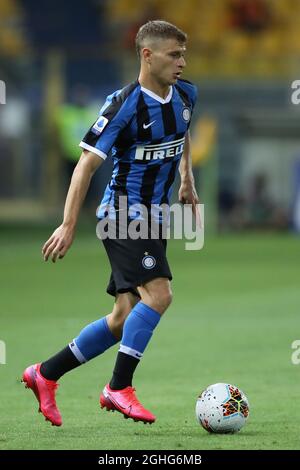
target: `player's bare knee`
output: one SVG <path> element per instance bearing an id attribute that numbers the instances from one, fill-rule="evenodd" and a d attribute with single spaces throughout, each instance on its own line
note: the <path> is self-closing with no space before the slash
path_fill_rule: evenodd
<path id="1" fill-rule="evenodd" d="M 170 288 L 164 288 L 166 289 L 151 290 L 147 292 L 147 291 L 142 293 L 142 301 L 146 304 L 148 305 L 162 315 L 167 309 L 170 305 L 172 301 L 172 292 Z"/>
<path id="2" fill-rule="evenodd" d="M 118 309 L 114 309 L 112 313 L 108 315 L 107 319 L 109 327 L 112 332 L 116 338 L 120 338 L 122 336 L 123 326 L 129 312 L 127 311 L 123 311 Z"/>
<path id="3" fill-rule="evenodd" d="M 158 302 L 159 306 L 160 309 L 164 311 L 163 312 L 169 307 L 172 301 L 172 293 L 171 289 L 167 289 L 165 290 L 158 295 L 160 296 L 156 298 L 156 302 Z"/>
<path id="4" fill-rule="evenodd" d="M 113 326 L 119 327 L 123 325 L 129 313 L 129 311 L 120 311 L 112 315 L 112 323 L 115 325 Z"/>
<path id="5" fill-rule="evenodd" d="M 111 314 L 111 323 L 112 323 L 114 327 L 119 328 L 123 325 L 127 317 L 131 310 L 130 308 L 114 308 Z"/>
<path id="6" fill-rule="evenodd" d="M 164 278 L 157 278 L 139 287 L 139 292 L 141 296 L 142 301 L 158 312 L 158 313 L 163 314 L 172 302 L 172 294 L 171 285 L 169 280 Z"/>
<path id="7" fill-rule="evenodd" d="M 123 327 L 126 317 L 122 315 L 117 315 L 112 313 L 107 316 L 107 322 L 110 330 L 114 336 L 118 339 L 120 339 L 122 335 Z"/>

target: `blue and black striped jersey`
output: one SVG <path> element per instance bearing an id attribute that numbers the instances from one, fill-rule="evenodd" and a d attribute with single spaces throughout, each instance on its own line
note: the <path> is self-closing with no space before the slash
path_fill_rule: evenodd
<path id="1" fill-rule="evenodd" d="M 107 207 L 112 205 L 118 211 L 118 196 L 127 196 L 128 206 L 142 204 L 149 208 L 151 204 L 160 205 L 169 201 L 179 162 L 183 152 L 185 136 L 189 126 L 197 95 L 196 86 L 184 80 L 178 80 L 176 84 L 170 87 L 169 95 L 164 99 L 144 88 L 136 81 L 108 96 L 104 105 L 100 111 L 100 116 L 81 141 L 80 146 L 95 153 L 104 159 L 112 151 L 113 163 L 113 173 L 97 212 L 99 218 L 103 217 Z"/>

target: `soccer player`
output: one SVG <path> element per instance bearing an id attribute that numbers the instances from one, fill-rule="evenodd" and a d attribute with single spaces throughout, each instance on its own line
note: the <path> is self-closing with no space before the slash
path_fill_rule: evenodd
<path id="1" fill-rule="evenodd" d="M 142 204 L 148 209 L 169 201 L 176 172 L 179 167 L 181 179 L 179 198 L 180 202 L 192 204 L 195 210 L 198 202 L 191 168 L 189 126 L 196 99 L 196 86 L 180 78 L 185 65 L 186 34 L 168 22 L 157 20 L 143 24 L 136 35 L 136 46 L 141 65 L 138 80 L 109 95 L 100 112 L 100 116 L 87 133 L 80 144 L 83 152 L 73 174 L 66 200 L 63 221 L 43 246 L 44 261 L 50 259 L 54 262 L 65 255 L 72 243 L 80 209 L 93 174 L 111 151 L 114 165 L 112 176 L 97 212 L 98 219 L 102 220 L 112 208 L 115 214 L 120 214 L 119 198 L 126 196 L 129 210 L 133 205 Z M 166 241 L 160 233 L 159 238 L 137 239 L 117 237 L 102 240 L 113 271 L 106 291 L 115 297 L 115 302 L 111 313 L 86 326 L 70 344 L 48 360 L 28 367 L 23 374 L 23 381 L 35 394 L 39 402 L 39 409 L 53 425 L 59 426 L 63 423 L 54 398 L 58 379 L 69 371 L 99 355 L 119 341 L 120 345 L 111 380 L 105 387 L 100 397 L 101 408 L 119 411 L 127 418 L 150 423 L 155 421 L 155 416 L 140 403 L 132 386 L 133 374 L 162 316 L 171 303 L 172 295 L 170 283 L 172 277 L 166 256 Z"/>

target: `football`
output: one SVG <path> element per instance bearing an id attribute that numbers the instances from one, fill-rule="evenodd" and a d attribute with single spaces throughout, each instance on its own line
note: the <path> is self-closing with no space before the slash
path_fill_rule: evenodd
<path id="1" fill-rule="evenodd" d="M 245 424 L 249 415 L 249 403 L 247 398 L 243 392 L 237 387 L 233 385 L 225 383 L 219 383 L 208 386 L 199 396 L 196 403 L 196 418 L 203 428 L 209 432 L 214 433 L 237 433 Z"/>

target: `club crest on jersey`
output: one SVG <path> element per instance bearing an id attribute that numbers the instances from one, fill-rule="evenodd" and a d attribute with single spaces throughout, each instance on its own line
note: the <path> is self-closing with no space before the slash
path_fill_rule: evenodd
<path id="1" fill-rule="evenodd" d="M 154 268 L 156 264 L 156 260 L 153 256 L 149 255 L 146 255 L 142 260 L 142 264 L 145 269 L 152 269 Z"/>
<path id="2" fill-rule="evenodd" d="M 100 135 L 104 129 L 108 122 L 108 119 L 103 116 L 100 116 L 96 122 L 93 126 L 92 128 L 92 132 L 96 134 L 96 135 Z"/>
<path id="3" fill-rule="evenodd" d="M 174 141 L 168 142 L 164 142 L 160 144 L 153 145 L 137 146 L 135 154 L 135 160 L 147 161 L 154 160 L 158 160 L 172 158 L 182 154 L 183 151 L 185 138 L 182 138 Z"/>
<path id="4" fill-rule="evenodd" d="M 184 107 L 182 111 L 182 117 L 185 122 L 189 122 L 191 118 L 191 112 L 189 108 L 188 107 Z"/>

